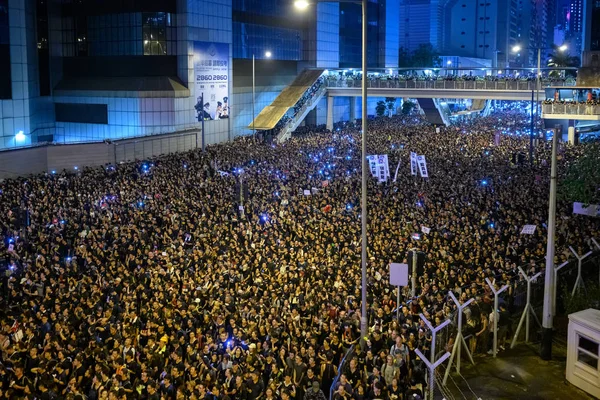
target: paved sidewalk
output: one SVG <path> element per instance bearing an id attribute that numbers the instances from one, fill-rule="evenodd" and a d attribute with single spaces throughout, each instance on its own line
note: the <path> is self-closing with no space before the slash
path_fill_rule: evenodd
<path id="1" fill-rule="evenodd" d="M 472 366 L 465 357 L 461 365 L 461 374 L 464 378 L 451 373 L 454 383 L 449 377 L 447 386 L 454 398 L 458 400 L 468 399 L 497 400 L 505 399 L 510 400 L 588 400 L 594 398 L 571 384 L 565 378 L 566 364 L 566 348 L 559 346 L 553 346 L 553 361 L 544 361 L 539 356 L 539 345 L 527 345 L 521 344 L 512 349 L 500 352 L 496 360 L 491 356 L 476 356 L 474 360 L 476 364 Z"/>

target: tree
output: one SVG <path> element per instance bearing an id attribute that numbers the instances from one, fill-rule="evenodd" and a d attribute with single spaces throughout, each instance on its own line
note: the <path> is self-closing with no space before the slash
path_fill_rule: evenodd
<path id="1" fill-rule="evenodd" d="M 412 67 L 412 59 L 410 53 L 406 48 L 402 47 L 400 47 L 399 51 L 398 66 L 401 68 L 405 68 Z"/>
<path id="2" fill-rule="evenodd" d="M 561 200 L 572 202 L 581 202 L 585 204 L 600 204 L 600 167 L 600 143 L 597 142 L 583 145 L 583 154 L 572 164 L 568 166 L 564 178 L 559 179 L 559 186 L 558 195 Z"/>
<path id="3" fill-rule="evenodd" d="M 386 110 L 386 103 L 383 101 L 378 101 L 376 105 L 376 115 L 380 117 L 384 115 Z"/>
<path id="4" fill-rule="evenodd" d="M 548 59 L 547 66 L 553 68 L 580 67 L 580 61 L 579 57 L 571 56 L 568 52 L 559 50 L 559 46 L 554 45 L 552 54 L 548 54 Z M 552 71 L 549 75 L 555 77 L 559 75 L 559 71 Z M 575 76 L 575 71 L 569 71 L 564 74 L 570 76 Z"/>
<path id="5" fill-rule="evenodd" d="M 412 54 L 412 66 L 419 68 L 426 68 L 439 67 L 441 63 L 440 53 L 430 44 L 420 44 L 416 50 Z"/>
<path id="6" fill-rule="evenodd" d="M 407 115 L 411 113 L 412 111 L 416 106 L 416 104 L 411 101 L 404 101 L 402 105 L 402 113 L 405 115 Z"/>
<path id="7" fill-rule="evenodd" d="M 432 68 L 441 66 L 441 62 L 440 53 L 430 44 L 420 44 L 416 50 L 409 52 L 406 48 L 402 47 L 399 50 L 398 66 L 401 68 L 408 68 L 412 67 L 419 68 Z"/>
<path id="8" fill-rule="evenodd" d="M 385 100 L 386 103 L 386 107 L 388 111 L 388 115 L 390 118 L 392 117 L 394 108 L 395 108 L 396 98 L 390 97 L 386 97 Z"/>

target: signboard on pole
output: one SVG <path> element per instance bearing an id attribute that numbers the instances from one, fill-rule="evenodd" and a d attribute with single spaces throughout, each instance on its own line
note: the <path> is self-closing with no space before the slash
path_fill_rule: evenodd
<path id="1" fill-rule="evenodd" d="M 196 41 L 193 43 L 194 49 L 194 64 L 195 94 L 197 98 L 197 103 L 194 108 L 196 110 L 198 121 L 224 119 L 229 118 L 229 44 L 225 43 L 205 42 Z M 204 94 L 202 99 L 201 93 Z"/>
<path id="2" fill-rule="evenodd" d="M 389 269 L 390 271 L 390 285 L 397 286 L 408 286 L 408 264 L 398 263 L 390 263 Z"/>
<path id="3" fill-rule="evenodd" d="M 411 175 L 417 175 L 417 154 L 413 152 L 411 152 L 410 155 L 410 161 Z"/>
<path id="4" fill-rule="evenodd" d="M 417 162 L 419 170 L 421 176 L 425 178 L 428 178 L 428 174 L 426 160 L 424 155 L 421 155 L 417 156 Z"/>

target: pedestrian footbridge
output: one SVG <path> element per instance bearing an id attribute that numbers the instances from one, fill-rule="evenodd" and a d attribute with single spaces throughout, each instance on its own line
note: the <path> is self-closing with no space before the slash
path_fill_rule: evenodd
<path id="1" fill-rule="evenodd" d="M 568 86 L 573 83 L 542 80 L 539 84 L 534 80 L 508 79 L 447 79 L 443 78 L 427 79 L 401 79 L 389 77 L 385 79 L 369 76 L 367 83 L 369 97 L 385 97 L 417 99 L 428 120 L 435 124 L 448 124 L 451 117 L 461 113 L 452 113 L 442 99 L 471 99 L 473 107 L 466 113 L 485 112 L 489 109 L 489 100 L 531 101 L 535 99 L 545 99 L 544 89 L 551 86 L 563 85 Z M 333 129 L 333 98 L 338 97 L 356 98 L 361 96 L 362 79 L 351 79 L 329 74 L 324 69 L 309 69 L 304 71 L 285 89 L 277 97 L 270 106 L 264 107 L 247 128 L 258 130 L 276 130 L 279 143 L 289 139 L 292 133 L 302 122 L 310 111 L 314 109 L 323 97 L 327 96 L 327 128 Z M 350 116 L 356 116 L 356 102 L 351 102 Z"/>

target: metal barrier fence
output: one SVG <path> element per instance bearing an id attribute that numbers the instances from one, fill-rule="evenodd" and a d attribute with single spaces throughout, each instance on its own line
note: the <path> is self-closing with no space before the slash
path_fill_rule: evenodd
<path id="1" fill-rule="evenodd" d="M 577 104 L 573 103 L 555 103 L 551 104 L 542 104 L 542 112 L 545 114 L 556 114 L 579 115 L 600 115 L 600 105 Z"/>
<path id="2" fill-rule="evenodd" d="M 352 345 L 346 352 L 340 363 L 338 367 L 338 374 L 334 379 L 331 385 L 329 392 L 329 399 L 332 400 L 335 392 L 335 388 L 341 376 L 344 372 L 347 364 L 354 354 L 354 350 L 356 345 Z"/>
<path id="3" fill-rule="evenodd" d="M 500 80 L 496 81 L 476 80 L 471 81 L 465 80 L 396 80 L 368 79 L 368 88 L 420 89 L 448 89 L 471 90 L 525 90 L 527 91 L 536 90 L 537 86 L 537 81 L 515 80 Z M 362 80 L 354 80 L 348 79 L 344 80 L 334 79 L 325 79 L 325 86 L 333 88 L 337 87 L 342 88 L 346 87 L 351 88 L 360 88 L 362 84 Z M 553 81 L 543 80 L 541 83 L 541 88 L 555 86 L 574 86 L 575 82 L 559 81 Z"/>

